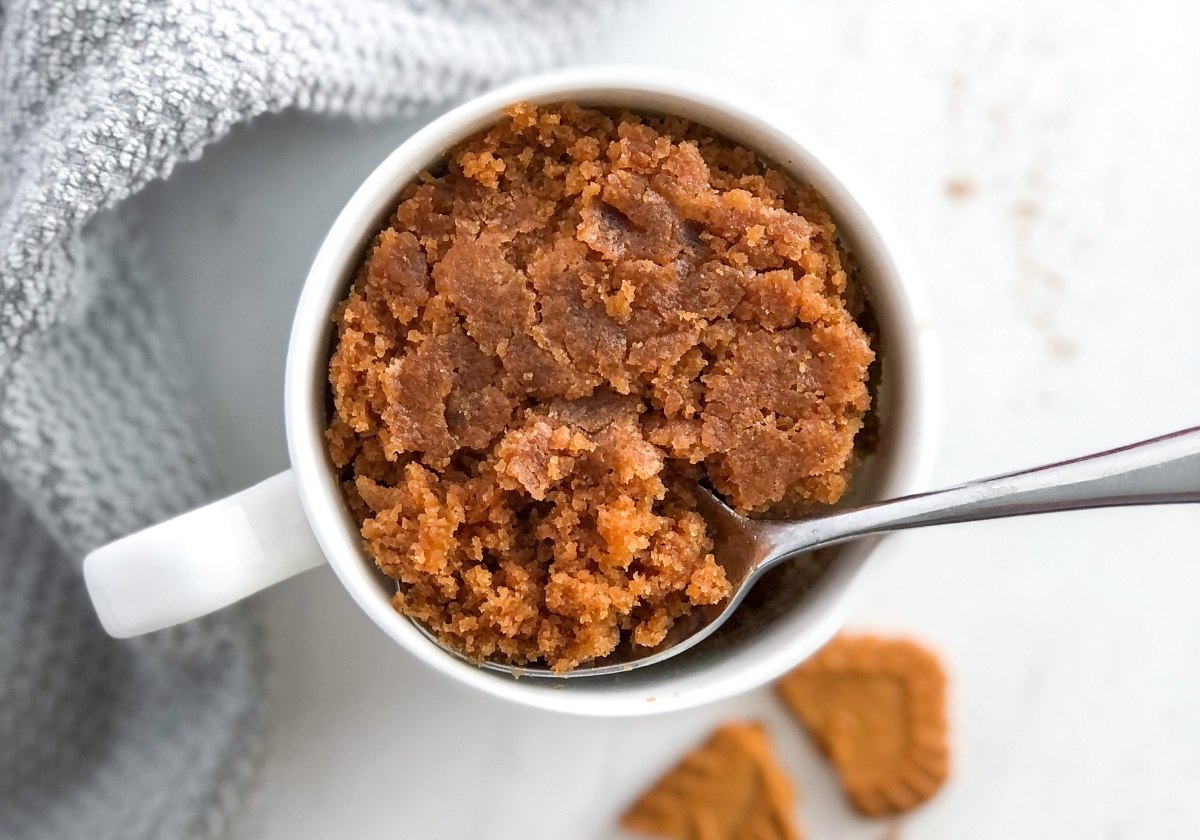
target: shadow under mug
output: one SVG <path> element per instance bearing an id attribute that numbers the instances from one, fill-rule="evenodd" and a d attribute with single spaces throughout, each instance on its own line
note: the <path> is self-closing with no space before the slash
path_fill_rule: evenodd
<path id="1" fill-rule="evenodd" d="M 239 493 L 97 549 L 84 560 L 87 588 L 106 631 L 117 637 L 135 636 L 207 614 L 293 575 L 328 562 L 359 607 L 392 639 L 435 669 L 493 695 L 539 708 L 594 715 L 637 715 L 690 707 L 730 696 L 771 681 L 819 648 L 843 622 L 850 585 L 881 538 L 866 538 L 787 565 L 763 579 L 732 620 L 709 640 L 676 658 L 627 673 L 574 679 L 517 678 L 473 666 L 442 650 L 388 602 L 395 583 L 381 575 L 363 549 L 357 526 L 346 507 L 326 448 L 327 370 L 333 331 L 332 313 L 345 294 L 370 242 L 394 210 L 401 190 L 421 171 L 437 164 L 454 144 L 498 121 L 505 107 L 520 100 L 540 104 L 568 102 L 678 115 L 709 127 L 754 150 L 823 194 L 846 247 L 853 253 L 878 323 L 881 372 L 874 400 L 880 423 L 879 446 L 857 471 L 847 503 L 862 503 L 921 490 L 933 438 L 927 326 L 919 316 L 909 275 L 902 276 L 880 230 L 878 212 L 863 210 L 860 187 L 852 192 L 800 129 L 763 116 L 770 110 L 746 104 L 745 94 L 715 91 L 713 83 L 640 68 L 596 68 L 534 76 L 472 100 L 430 123 L 403 143 L 366 179 L 339 214 L 314 260 L 300 296 L 288 350 L 284 409 L 292 469 Z"/>

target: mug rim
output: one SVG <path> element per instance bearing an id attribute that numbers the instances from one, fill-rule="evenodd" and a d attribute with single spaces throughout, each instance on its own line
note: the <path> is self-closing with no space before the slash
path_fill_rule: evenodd
<path id="1" fill-rule="evenodd" d="M 441 649 L 380 595 L 373 565 L 363 551 L 356 528 L 350 528 L 336 475 L 330 466 L 324 433 L 331 312 L 345 296 L 346 283 L 404 186 L 457 143 L 499 119 L 504 107 L 523 100 L 539 104 L 568 101 L 643 110 L 660 110 L 618 101 L 622 98 L 670 102 L 670 108 L 709 114 L 709 119 L 679 114 L 742 143 L 738 135 L 759 134 L 788 149 L 787 159 L 763 155 L 790 174 L 813 185 L 830 206 L 839 225 L 852 228 L 860 263 L 865 242 L 871 261 L 888 277 L 866 279 L 874 306 L 905 326 L 887 333 L 887 352 L 902 374 L 894 385 L 906 407 L 904 428 L 892 430 L 901 442 L 888 457 L 898 462 L 880 498 L 922 490 L 930 465 L 935 429 L 930 323 L 920 292 L 897 255 L 896 239 L 884 236 L 878 204 L 864 209 L 861 184 L 847 188 L 844 165 L 830 165 L 831 154 L 792 122 L 769 118 L 770 109 L 757 104 L 744 105 L 746 94 L 683 74 L 647 68 L 622 66 L 585 68 L 541 74 L 516 81 L 457 106 L 402 141 L 359 186 L 338 215 L 317 252 L 301 290 L 287 352 L 284 409 L 289 453 L 305 513 L 326 559 L 351 597 L 382 631 L 435 670 L 492 695 L 542 709 L 602 716 L 642 715 L 692 707 L 738 694 L 774 679 L 815 651 L 840 627 L 848 609 L 851 585 L 881 537 L 858 540 L 822 578 L 822 591 L 802 609 L 812 618 L 804 635 L 708 684 L 685 691 L 562 691 L 563 680 L 513 679 L 463 662 Z"/>

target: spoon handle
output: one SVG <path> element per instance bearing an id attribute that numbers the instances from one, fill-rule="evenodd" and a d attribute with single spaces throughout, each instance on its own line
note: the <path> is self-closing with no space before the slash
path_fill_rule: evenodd
<path id="1" fill-rule="evenodd" d="M 947 489 L 909 496 L 794 523 L 770 525 L 763 534 L 771 543 L 766 566 L 799 552 L 865 535 L 924 526 L 993 519 L 1057 511 L 1138 505 L 1200 502 L 1200 426 L 1101 453 L 982 480 Z"/>

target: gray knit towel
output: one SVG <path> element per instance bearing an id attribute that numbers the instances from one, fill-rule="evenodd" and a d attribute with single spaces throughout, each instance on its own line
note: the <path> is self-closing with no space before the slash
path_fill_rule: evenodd
<path id="1" fill-rule="evenodd" d="M 547 67 L 568 55 L 605 0 L 45 0 L 0 0 L 0 838 L 71 840 L 210 838 L 235 833 L 242 804 L 254 783 L 264 717 L 261 646 L 253 612 L 245 607 L 129 643 L 104 637 L 86 599 L 77 567 L 87 549 L 211 498 L 218 488 L 188 393 L 186 370 L 156 278 L 149 275 L 123 222 L 120 201 L 254 115 L 290 108 L 375 119 L 463 96 L 511 76 Z"/>

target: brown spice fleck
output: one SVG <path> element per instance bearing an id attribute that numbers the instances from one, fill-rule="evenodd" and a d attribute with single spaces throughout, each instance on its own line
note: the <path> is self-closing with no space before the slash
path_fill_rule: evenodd
<path id="1" fill-rule="evenodd" d="M 958 200 L 965 200 L 971 198 L 975 195 L 977 188 L 975 183 L 969 179 L 964 177 L 954 177 L 949 179 L 945 183 L 945 189 L 948 196 L 953 199 Z"/>
<path id="2" fill-rule="evenodd" d="M 1012 208 L 1013 215 L 1020 220 L 1031 220 L 1040 214 L 1038 204 L 1034 201 L 1026 198 L 1015 202 Z"/>

